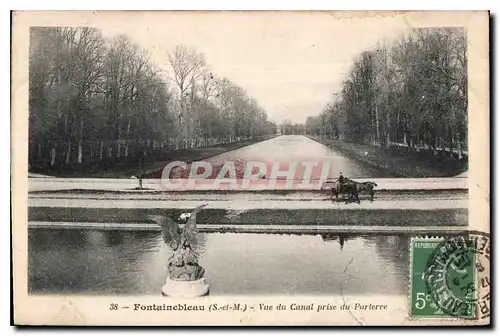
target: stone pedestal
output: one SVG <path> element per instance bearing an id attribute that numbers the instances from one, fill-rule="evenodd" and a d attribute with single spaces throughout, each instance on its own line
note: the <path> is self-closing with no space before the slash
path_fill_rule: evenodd
<path id="1" fill-rule="evenodd" d="M 180 280 L 174 280 L 168 277 L 167 278 L 166 282 L 162 289 L 162 293 L 167 296 L 174 297 L 198 297 L 208 295 L 209 287 L 204 277 L 197 280 L 190 280 L 186 281 Z"/>

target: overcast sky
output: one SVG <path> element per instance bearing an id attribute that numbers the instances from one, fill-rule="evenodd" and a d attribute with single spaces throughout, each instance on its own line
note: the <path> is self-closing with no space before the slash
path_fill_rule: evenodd
<path id="1" fill-rule="evenodd" d="M 286 119 L 296 122 L 304 122 L 308 116 L 319 114 L 326 103 L 332 99 L 333 92 L 337 91 L 355 57 L 386 37 L 389 41 L 402 33 L 407 27 L 406 22 L 396 16 L 350 19 L 335 17 L 326 12 L 291 12 L 287 13 L 269 12 L 218 12 L 206 13 L 194 12 L 160 13 L 150 12 L 142 14 L 136 12 L 106 20 L 102 13 L 98 26 L 108 37 L 124 33 L 141 46 L 148 49 L 157 65 L 168 70 L 167 55 L 177 44 L 187 44 L 204 53 L 213 72 L 221 77 L 226 77 L 246 90 L 249 95 L 255 98 L 266 111 L 270 119 L 279 123 Z"/>

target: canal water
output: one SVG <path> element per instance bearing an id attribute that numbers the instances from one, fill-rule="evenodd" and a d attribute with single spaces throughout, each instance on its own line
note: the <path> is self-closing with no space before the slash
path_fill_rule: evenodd
<path id="1" fill-rule="evenodd" d="M 371 167 L 361 164 L 344 156 L 328 147 L 306 137 L 301 135 L 283 135 L 235 150 L 211 157 L 205 160 L 215 165 L 221 165 L 228 161 L 237 161 L 246 162 L 250 161 L 279 163 L 281 170 L 287 167 L 287 163 L 297 162 L 297 176 L 303 176 L 298 172 L 305 169 L 301 166 L 306 162 L 316 162 L 320 168 L 324 164 L 329 168 L 327 178 L 338 178 L 340 171 L 345 176 L 351 178 L 392 177 L 390 173 Z M 321 169 L 312 171 L 311 180 L 316 180 L 320 178 L 320 173 Z M 270 165 L 268 173 L 271 171 Z"/>
<path id="2" fill-rule="evenodd" d="M 262 295 L 369 294 L 402 294 L 408 291 L 409 236 L 400 235 L 356 236 L 342 236 L 221 233 L 200 234 L 204 243 L 200 248 L 200 264 L 206 268 L 206 277 L 210 285 L 211 295 Z M 166 265 L 171 252 L 158 232 L 60 229 L 29 229 L 29 250 L 29 294 L 136 295 L 159 294 L 167 273 Z"/>

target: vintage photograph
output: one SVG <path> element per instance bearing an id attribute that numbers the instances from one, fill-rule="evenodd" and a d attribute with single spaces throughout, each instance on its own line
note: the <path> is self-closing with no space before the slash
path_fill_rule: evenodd
<path id="1" fill-rule="evenodd" d="M 23 128 L 24 144 L 13 142 L 13 148 L 19 148 L 18 195 L 25 202 L 17 205 L 27 216 L 13 221 L 13 234 L 27 253 L 14 259 L 18 320 L 19 324 L 106 324 L 107 313 L 124 325 L 147 323 L 179 324 L 179 320 L 165 320 L 165 311 L 175 311 L 185 324 L 347 324 L 488 324 L 490 315 L 489 152 L 488 12 L 210 12 L 14 12 L 12 53 L 19 71 L 12 74 L 23 82 L 13 99 L 13 117 Z M 51 317 L 24 308 L 31 299 L 39 307 L 56 299 Z"/>

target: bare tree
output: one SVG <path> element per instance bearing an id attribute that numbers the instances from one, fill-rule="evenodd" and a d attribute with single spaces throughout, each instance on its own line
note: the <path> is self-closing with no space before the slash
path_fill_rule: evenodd
<path id="1" fill-rule="evenodd" d="M 265 112 L 242 89 L 227 79 L 220 80 L 207 69 L 203 54 L 185 46 L 178 46 L 169 56 L 172 73 L 170 78 L 174 85 L 170 87 L 165 77 L 152 62 L 149 54 L 124 35 L 109 40 L 104 38 L 99 30 L 92 28 L 68 28 L 48 27 L 31 29 L 30 39 L 29 88 L 29 122 L 30 126 L 29 161 L 34 166 L 68 171 L 88 167 L 103 167 L 108 163 L 129 161 L 132 168 L 146 158 L 152 160 L 169 146 L 173 149 L 180 148 L 179 141 L 182 134 L 185 141 L 196 129 L 196 141 L 189 146 L 201 146 L 225 142 L 256 135 L 271 134 L 274 129 Z M 183 124 L 177 121 L 178 116 L 184 117 Z"/>
<path id="2" fill-rule="evenodd" d="M 186 107 L 188 101 L 192 107 L 194 103 L 196 92 L 196 82 L 201 78 L 203 73 L 202 70 L 206 63 L 204 55 L 198 52 L 193 48 L 183 45 L 177 45 L 173 52 L 168 55 L 169 62 L 172 72 L 171 80 L 178 86 L 182 122 L 184 127 L 184 134 L 185 138 L 191 137 L 192 127 L 192 112 Z"/>
<path id="3" fill-rule="evenodd" d="M 327 106 L 321 115 L 322 127 L 309 121 L 310 125 L 323 130 L 334 129 L 339 120 L 343 118 L 343 131 L 348 140 L 377 145 L 399 143 L 418 151 L 427 148 L 436 155 L 439 150 L 455 155 L 457 150 L 461 153 L 467 138 L 467 47 L 465 30 L 460 28 L 428 28 L 411 30 L 389 45 L 385 41 L 372 50 L 365 51 L 355 60 L 343 84 L 338 105 Z"/>

